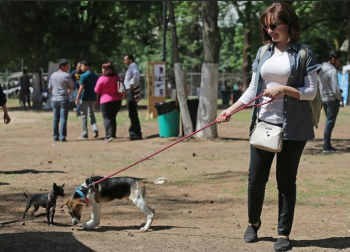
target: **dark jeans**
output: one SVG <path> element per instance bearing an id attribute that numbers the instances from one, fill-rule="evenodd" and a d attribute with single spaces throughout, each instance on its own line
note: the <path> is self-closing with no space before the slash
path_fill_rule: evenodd
<path id="1" fill-rule="evenodd" d="M 133 90 L 132 92 L 129 88 L 127 91 L 126 89 L 126 98 L 127 106 L 129 114 L 129 117 L 131 121 L 131 125 L 129 128 L 129 135 L 132 136 L 142 136 L 140 123 L 137 110 L 137 103 L 135 102 L 134 95 Z"/>
<path id="2" fill-rule="evenodd" d="M 30 102 L 30 96 L 31 94 L 29 90 L 26 92 L 21 93 L 21 102 L 22 102 L 24 107 L 26 107 L 26 102 L 28 105 L 28 107 L 31 107 Z"/>
<path id="3" fill-rule="evenodd" d="M 340 105 L 340 101 L 336 100 L 337 101 L 333 101 L 323 102 L 323 107 L 325 111 L 326 119 L 327 117 L 326 121 L 324 133 L 324 147 L 327 148 L 331 147 L 331 136 L 333 129 L 335 125 L 336 120 L 339 110 Z"/>
<path id="4" fill-rule="evenodd" d="M 65 101 L 52 101 L 53 113 L 53 136 L 54 140 L 63 140 L 66 138 L 67 134 L 67 121 L 69 109 L 69 101 L 67 100 Z M 59 124 L 60 122 L 60 126 L 59 128 Z"/>
<path id="5" fill-rule="evenodd" d="M 279 194 L 278 195 L 278 235 L 283 235 L 287 236 L 290 234 L 293 222 L 296 197 L 296 179 L 300 158 L 306 143 L 306 141 L 296 141 L 284 140 L 282 151 L 277 154 L 276 177 Z M 250 164 L 248 178 L 248 213 L 249 223 L 256 223 L 260 220 L 265 194 L 265 187 L 268 180 L 272 163 L 276 153 L 274 153 L 258 149 L 251 146 Z"/>
<path id="6" fill-rule="evenodd" d="M 117 126 L 116 117 L 121 107 L 121 100 L 117 100 L 119 101 L 113 101 L 105 103 L 100 104 L 100 107 L 104 121 L 104 125 L 106 133 L 106 138 L 110 138 L 111 137 L 116 138 L 116 128 Z"/>

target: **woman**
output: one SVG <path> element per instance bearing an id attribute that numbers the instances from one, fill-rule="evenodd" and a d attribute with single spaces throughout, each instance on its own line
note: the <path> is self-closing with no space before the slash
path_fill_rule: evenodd
<path id="1" fill-rule="evenodd" d="M 262 93 L 259 103 L 268 101 L 272 98 L 276 99 L 270 103 L 254 109 L 251 128 L 255 125 L 256 119 L 282 127 L 283 139 L 283 147 L 281 152 L 277 153 L 276 176 L 279 194 L 278 199 L 279 203 L 278 222 L 278 238 L 274 245 L 275 251 L 285 251 L 291 249 L 289 237 L 293 222 L 296 197 L 296 176 L 301 155 L 307 141 L 314 138 L 314 132 L 307 100 L 312 100 L 316 97 L 317 85 L 317 71 L 320 67 L 312 50 L 308 47 L 305 67 L 302 70 L 301 57 L 299 53 L 301 46 L 297 41 L 301 32 L 299 20 L 291 6 L 286 3 L 273 3 L 261 14 L 261 34 L 264 42 L 269 45 L 264 53 L 262 46 L 258 51 L 253 66 L 253 73 L 251 82 L 248 88 L 241 98 L 218 116 L 217 121 L 222 122 L 229 121 L 231 113 Z M 262 210 L 266 185 L 275 153 L 258 149 L 251 146 L 250 162 L 248 178 L 248 226 L 244 236 L 244 241 L 248 243 L 258 241 L 257 233 L 262 223 L 260 218 Z"/>
<path id="2" fill-rule="evenodd" d="M 121 98 L 118 92 L 120 81 L 120 76 L 114 73 L 113 65 L 109 62 L 102 64 L 102 75 L 97 82 L 94 90 L 100 98 L 100 108 L 102 112 L 106 132 L 105 141 L 109 142 L 116 138 L 116 125 L 117 127 L 116 118 L 118 112 L 119 112 L 121 105 Z"/>

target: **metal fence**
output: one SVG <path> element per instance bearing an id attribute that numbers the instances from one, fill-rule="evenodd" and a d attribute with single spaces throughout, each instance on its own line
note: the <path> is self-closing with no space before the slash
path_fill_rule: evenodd
<path id="1" fill-rule="evenodd" d="M 11 73 L 13 72 L 2 72 L 0 75 L 0 83 L 5 93 L 11 98 L 16 98 L 19 90 L 20 90 L 19 83 L 19 79 L 22 74 L 21 72 Z M 224 87 L 229 90 L 231 90 L 235 84 L 242 84 L 242 73 L 219 73 L 218 91 L 222 90 Z M 186 80 L 187 92 L 189 96 L 198 96 L 200 91 L 201 79 L 201 72 L 191 72 L 186 74 Z M 174 77 L 169 74 L 167 79 L 168 97 L 166 98 L 172 98 L 176 97 L 176 90 Z M 147 76 L 144 74 L 140 74 L 141 95 L 142 99 L 147 97 Z M 43 87 L 47 87 L 47 73 L 42 73 L 43 79 Z M 221 96 L 221 92 L 218 92 L 218 98 L 222 97 Z"/>

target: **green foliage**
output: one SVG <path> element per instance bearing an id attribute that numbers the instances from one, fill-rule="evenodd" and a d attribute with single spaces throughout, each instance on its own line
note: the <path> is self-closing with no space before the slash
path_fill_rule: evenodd
<path id="1" fill-rule="evenodd" d="M 22 58 L 27 68 L 34 71 L 38 67 L 42 67 L 46 70 L 49 61 L 57 61 L 61 58 L 67 58 L 73 63 L 78 60 L 89 59 L 93 65 L 93 70 L 100 73 L 100 64 L 109 60 L 114 63 L 118 72 L 123 72 L 125 68 L 122 59 L 125 52 L 134 54 L 142 72 L 146 71 L 147 61 L 160 61 L 162 57 L 162 20 L 163 2 L 155 1 L 34 1 L 27 2 L 7 1 L 0 1 L 0 73 L 7 68 L 11 71 L 20 71 Z M 260 13 L 272 2 L 264 1 L 255 1 L 251 3 L 245 1 L 219 1 L 219 11 L 220 33 L 222 44 L 220 55 L 220 72 L 234 72 L 241 71 L 243 63 L 243 34 L 244 28 L 248 28 L 251 34 L 250 57 L 253 62 L 257 50 L 262 44 L 260 36 Z M 345 1 L 291 1 L 290 3 L 295 9 L 300 19 L 303 31 L 300 41 L 311 46 L 321 62 L 323 60 L 330 49 L 338 49 L 347 37 L 347 26 Z M 200 72 L 203 56 L 202 27 L 202 3 L 197 1 L 174 1 L 176 22 L 179 44 L 180 58 L 184 69 L 195 72 Z M 166 45 L 167 53 L 167 71 L 171 76 L 172 64 L 172 51 L 170 27 L 167 27 Z M 234 7 L 233 2 L 237 2 L 239 7 L 238 20 L 228 19 Z"/>

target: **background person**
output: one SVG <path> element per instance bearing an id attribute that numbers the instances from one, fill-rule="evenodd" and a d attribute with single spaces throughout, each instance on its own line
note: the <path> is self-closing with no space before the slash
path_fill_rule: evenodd
<path id="1" fill-rule="evenodd" d="M 80 62 L 77 62 L 76 65 L 76 69 L 71 72 L 70 74 L 74 84 L 75 96 L 76 98 L 79 89 L 79 85 L 80 77 L 82 73 L 81 69 L 81 65 Z M 80 106 L 79 102 L 76 106 L 75 110 L 76 112 L 76 116 L 79 117 L 80 115 Z"/>
<path id="2" fill-rule="evenodd" d="M 113 65 L 109 62 L 102 64 L 102 75 L 97 82 L 94 90 L 100 98 L 96 100 L 99 101 L 102 114 L 104 120 L 104 124 L 106 133 L 105 137 L 105 141 L 109 142 L 116 138 L 116 134 L 117 124 L 116 117 L 121 107 L 121 98 L 119 95 L 118 91 L 120 84 L 121 77 L 115 73 Z"/>
<path id="3" fill-rule="evenodd" d="M 260 30 L 264 43 L 268 45 L 267 50 L 261 55 L 262 47 L 258 51 L 253 66 L 253 74 L 251 82 L 248 88 L 241 98 L 230 107 L 222 112 L 217 118 L 218 122 L 224 122 L 229 120 L 228 115 L 262 93 L 264 95 L 258 102 L 265 102 L 275 98 L 273 102 L 254 109 L 252 118 L 251 131 L 257 120 L 262 121 L 282 127 L 283 139 L 283 150 L 277 154 L 259 149 L 251 146 L 248 180 L 248 226 L 244 235 L 244 241 L 248 243 L 258 241 L 257 233 L 262 223 L 261 218 L 266 184 L 268 180 L 272 163 L 275 156 L 277 157 L 276 168 L 276 176 L 278 192 L 278 238 L 274 245 L 275 251 L 285 251 L 291 249 L 289 237 L 292 228 L 296 198 L 296 179 L 300 158 L 307 141 L 314 138 L 314 131 L 307 100 L 315 99 L 317 88 L 317 71 L 320 67 L 313 52 L 309 47 L 304 69 L 301 68 L 299 51 L 302 45 L 298 41 L 301 31 L 299 19 L 289 3 L 281 2 L 270 5 L 261 15 L 260 22 Z"/>
<path id="4" fill-rule="evenodd" d="M 140 74 L 137 66 L 134 60 L 134 56 L 131 54 L 125 54 L 124 59 L 123 58 L 124 63 L 128 68 L 125 75 L 124 81 L 126 100 L 130 121 L 131 119 L 131 125 L 129 129 L 130 140 L 138 140 L 142 139 L 141 127 L 138 115 L 137 107 L 137 103 L 140 98 L 140 86 L 139 82 L 140 78 Z"/>
<path id="5" fill-rule="evenodd" d="M 66 142 L 67 132 L 67 122 L 69 110 L 69 90 L 73 90 L 74 88 L 73 82 L 68 72 L 69 68 L 69 63 L 67 59 L 62 59 L 58 61 L 59 66 L 59 70 L 53 73 L 50 77 L 48 87 L 52 95 L 53 119 L 53 137 L 54 141 Z"/>
<path id="6" fill-rule="evenodd" d="M 80 77 L 79 85 L 80 84 L 75 103 L 77 106 L 80 102 L 80 111 L 82 122 L 82 134 L 77 139 L 82 140 L 88 139 L 87 115 L 89 115 L 90 119 L 90 124 L 92 125 L 92 129 L 94 133 L 93 137 L 96 138 L 98 137 L 98 128 L 95 117 L 94 112 L 95 103 L 96 99 L 96 94 L 94 90 L 98 77 L 90 70 L 91 66 L 89 61 L 85 60 L 81 62 L 81 69 L 83 73 Z"/>
<path id="7" fill-rule="evenodd" d="M 9 117 L 7 107 L 6 105 L 7 101 L 6 96 L 3 91 L 1 84 L 0 87 L 0 105 L 2 108 L 4 113 L 3 115 L 3 119 L 5 124 L 9 124 L 11 120 L 10 115 Z"/>
<path id="8" fill-rule="evenodd" d="M 343 97 L 342 97 L 338 82 L 338 77 L 336 68 L 340 67 L 340 53 L 333 50 L 329 52 L 328 61 L 322 63 L 322 67 L 320 73 L 319 71 L 318 79 L 320 87 L 320 91 L 322 102 L 326 117 L 326 122 L 324 132 L 324 140 L 323 153 L 331 153 L 339 151 L 331 146 L 331 135 L 336 121 L 340 106 L 343 106 Z"/>
<path id="9" fill-rule="evenodd" d="M 19 81 L 21 89 L 20 94 L 21 100 L 25 109 L 26 107 L 26 103 L 28 103 L 28 108 L 30 108 L 31 107 L 30 102 L 30 79 L 27 73 L 27 70 L 25 69 L 24 68 L 23 72 L 22 76 L 21 76 Z"/>

